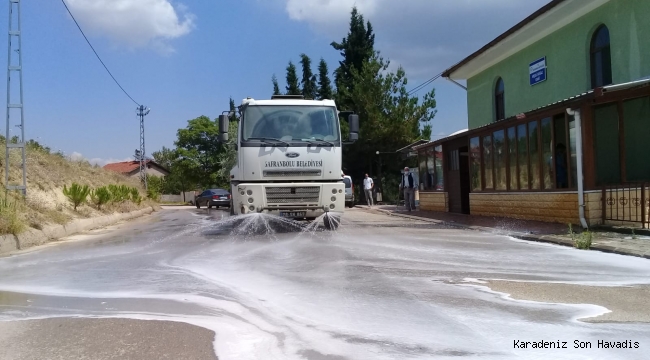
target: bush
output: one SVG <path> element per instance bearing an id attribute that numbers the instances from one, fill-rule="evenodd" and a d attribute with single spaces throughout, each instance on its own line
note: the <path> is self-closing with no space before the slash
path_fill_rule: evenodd
<path id="1" fill-rule="evenodd" d="M 91 192 L 90 197 L 91 195 L 91 201 L 97 206 L 98 210 L 101 210 L 101 206 L 108 203 L 111 199 L 111 192 L 109 191 L 107 187 L 99 187 Z"/>
<path id="2" fill-rule="evenodd" d="M 141 197 L 139 192 L 137 188 L 131 188 L 130 191 L 131 198 L 130 196 L 131 201 L 138 205 L 140 205 L 142 201 L 142 197 Z"/>
<path id="3" fill-rule="evenodd" d="M 88 185 L 84 185 L 82 186 L 74 182 L 69 189 L 65 184 L 64 186 L 63 193 L 73 205 L 76 212 L 78 206 L 86 202 L 86 200 L 90 192 Z"/>
<path id="4" fill-rule="evenodd" d="M 131 199 L 131 188 L 125 185 L 108 185 L 108 189 L 111 195 L 111 200 L 115 203 L 120 203 Z"/>
<path id="5" fill-rule="evenodd" d="M 25 224 L 21 219 L 18 213 L 17 207 L 17 203 L 15 201 L 12 205 L 6 198 L 0 200 L 0 234 L 13 234 L 15 235 L 21 232 L 25 229 Z"/>
<path id="6" fill-rule="evenodd" d="M 569 227 L 568 233 L 572 240 L 576 248 L 586 250 L 590 249 L 591 245 L 592 245 L 593 233 L 587 230 L 578 235 L 573 231 L 572 224 L 568 223 L 568 229 Z"/>

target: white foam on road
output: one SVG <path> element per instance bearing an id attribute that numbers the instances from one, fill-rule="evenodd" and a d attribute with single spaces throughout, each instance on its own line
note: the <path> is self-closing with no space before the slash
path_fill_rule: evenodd
<path id="1" fill-rule="evenodd" d="M 66 251 L 48 251 L 17 257 L 0 259 L 0 290 L 58 298 L 97 299 L 97 309 L 81 300 L 79 307 L 41 307 L 29 304 L 0 307 L 1 320 L 65 316 L 180 321 L 216 331 L 214 348 L 220 359 L 296 359 L 337 357 L 349 359 L 582 359 L 643 359 L 646 352 L 596 349 L 517 349 L 513 341 L 586 341 L 635 339 L 650 347 L 650 327 L 646 324 L 588 324 L 577 319 L 602 315 L 610 310 L 591 304 L 555 304 L 511 299 L 509 295 L 489 290 L 484 284 L 488 279 L 597 285 L 650 283 L 650 267 L 647 260 L 508 240 L 506 236 L 457 230 L 409 228 L 409 220 L 399 219 L 389 222 L 384 216 L 351 213 L 338 232 L 282 232 L 261 219 L 266 233 L 232 237 L 223 231 L 243 231 L 226 218 L 218 223 L 188 214 L 189 223 L 161 232 L 145 231 L 133 241 L 94 246 L 73 245 Z M 167 214 L 162 224 L 168 225 L 175 218 Z M 370 220 L 377 221 L 372 227 L 360 226 Z M 148 303 L 155 312 L 138 308 Z M 175 304 L 162 310 L 160 304 Z"/>

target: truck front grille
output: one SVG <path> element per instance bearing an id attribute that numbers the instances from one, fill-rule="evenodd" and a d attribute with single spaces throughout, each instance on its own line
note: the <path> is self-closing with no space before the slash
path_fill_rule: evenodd
<path id="1" fill-rule="evenodd" d="M 278 177 L 299 176 L 321 176 L 321 170 L 266 170 L 262 172 L 264 177 Z"/>
<path id="2" fill-rule="evenodd" d="M 298 186 L 296 187 L 265 187 L 267 202 L 270 204 L 284 204 L 297 203 L 301 204 L 310 203 L 319 203 L 320 186 Z"/>

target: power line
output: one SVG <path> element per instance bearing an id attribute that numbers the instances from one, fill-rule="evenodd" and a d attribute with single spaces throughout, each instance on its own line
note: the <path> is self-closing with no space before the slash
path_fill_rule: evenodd
<path id="1" fill-rule="evenodd" d="M 130 99 L 137 105 L 141 105 L 131 97 L 124 89 L 119 83 L 104 63 L 88 39 L 75 18 L 68 7 L 64 0 L 61 0 L 67 11 L 70 15 L 90 47 L 95 54 L 98 59 L 111 77 L 129 99 Z"/>
<path id="2" fill-rule="evenodd" d="M 414 88 L 408 92 L 408 95 L 413 95 L 411 94 L 416 93 L 439 78 L 441 75 L 442 77 L 442 72 L 441 72 L 418 86 Z"/>

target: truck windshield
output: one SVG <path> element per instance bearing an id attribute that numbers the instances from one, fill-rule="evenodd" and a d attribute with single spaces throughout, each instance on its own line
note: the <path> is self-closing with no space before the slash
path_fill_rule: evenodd
<path id="1" fill-rule="evenodd" d="M 338 121 L 335 108 L 328 106 L 301 106 L 257 105 L 248 107 L 245 111 L 243 125 L 243 140 L 254 139 L 279 139 L 287 142 L 296 141 L 305 141 L 318 140 L 330 142 L 335 142 L 339 140 L 339 132 Z"/>

